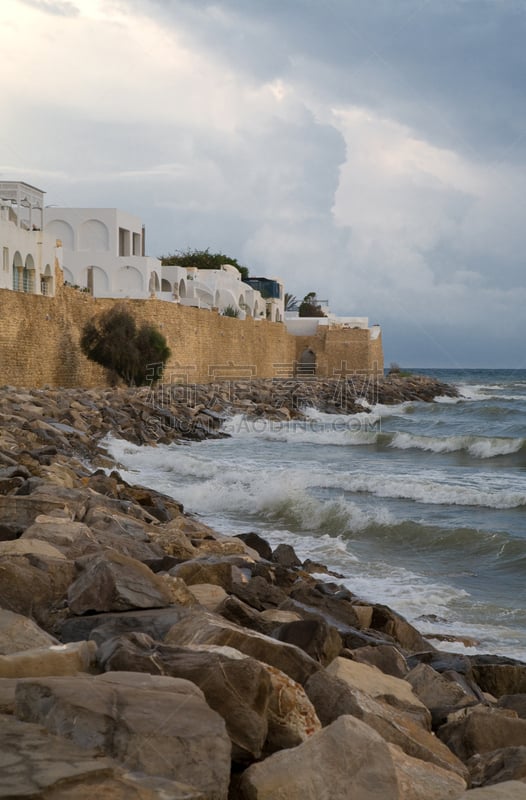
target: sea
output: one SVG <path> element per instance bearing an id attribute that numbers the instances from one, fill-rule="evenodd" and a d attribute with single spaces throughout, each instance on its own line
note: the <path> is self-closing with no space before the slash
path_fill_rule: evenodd
<path id="1" fill-rule="evenodd" d="M 292 545 L 300 558 L 323 563 L 343 576 L 339 581 L 363 600 L 384 603 L 402 614 L 440 649 L 470 654 L 491 653 L 526 660 L 526 370 L 412 369 L 413 374 L 430 375 L 458 387 L 459 398 L 437 397 L 433 403 L 405 402 L 390 406 L 362 401 L 363 411 L 355 415 L 325 414 L 311 408 L 304 408 L 305 420 L 251 420 L 239 415 L 225 420 L 223 429 L 230 437 L 185 445 L 139 447 L 115 438 L 106 442 L 125 479 L 166 492 L 215 529 L 226 534 L 256 531 L 274 546 L 283 541 Z"/>

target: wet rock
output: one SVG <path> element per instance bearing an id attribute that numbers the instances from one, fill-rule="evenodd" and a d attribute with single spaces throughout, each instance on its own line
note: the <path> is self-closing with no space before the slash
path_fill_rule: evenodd
<path id="1" fill-rule="evenodd" d="M 91 552 L 95 552 L 103 548 L 87 525 L 81 522 L 75 521 L 62 517 L 39 515 L 34 523 L 28 527 L 20 537 L 20 541 L 38 539 L 47 543 L 71 560 Z"/>
<path id="2" fill-rule="evenodd" d="M 526 785 L 518 781 L 507 781 L 497 785 L 473 789 L 460 795 L 458 800 L 526 800 Z"/>
<path id="3" fill-rule="evenodd" d="M 304 689 L 280 670 L 267 664 L 263 665 L 271 679 L 272 690 L 267 713 L 268 719 L 268 733 L 265 748 L 267 753 L 296 746 L 321 729 L 321 724 L 315 710 Z"/>
<path id="4" fill-rule="evenodd" d="M 483 691 L 488 692 L 498 698 L 506 694 L 515 694 L 526 693 L 526 663 L 504 657 L 481 655 L 470 657 L 474 679 Z"/>
<path id="5" fill-rule="evenodd" d="M 187 585 L 208 583 L 217 585 L 221 587 L 228 593 L 232 590 L 232 566 L 228 561 L 212 558 L 198 558 L 180 564 L 174 567 L 170 570 L 170 574 L 184 580 Z"/>
<path id="6" fill-rule="evenodd" d="M 228 595 L 222 587 L 214 584 L 204 583 L 206 584 L 194 584 L 189 586 L 188 590 L 199 604 L 211 611 L 217 611 L 228 597 Z"/>
<path id="7" fill-rule="evenodd" d="M 390 609 L 386 606 L 378 604 L 373 606 L 373 615 L 370 627 L 376 630 L 389 635 L 399 644 L 402 649 L 410 653 L 433 649 L 425 638 L 409 623 L 400 615 Z"/>
<path id="8" fill-rule="evenodd" d="M 227 797 L 230 769 L 230 744 L 222 718 L 209 708 L 202 693 L 192 682 L 167 677 L 139 675 L 127 672 L 114 672 L 94 677 L 52 678 L 20 682 L 16 690 L 15 713 L 22 721 L 40 723 L 51 733 L 64 737 L 83 748 L 94 748 L 120 762 L 129 770 L 160 776 L 190 784 L 216 800 L 223 800 Z"/>
<path id="9" fill-rule="evenodd" d="M 277 586 L 270 583 L 262 576 L 256 575 L 245 584 L 237 583 L 231 587 L 232 593 L 245 603 L 260 611 L 270 608 L 276 608 L 288 598 L 284 591 Z"/>
<path id="10" fill-rule="evenodd" d="M 294 548 L 290 545 L 281 543 L 275 548 L 272 554 L 272 560 L 283 567 L 290 568 L 300 567 L 302 563 L 295 553 Z"/>
<path id="11" fill-rule="evenodd" d="M 272 548 L 266 540 L 255 532 L 237 534 L 237 538 L 239 538 L 255 551 L 263 558 L 269 561 L 272 559 Z"/>

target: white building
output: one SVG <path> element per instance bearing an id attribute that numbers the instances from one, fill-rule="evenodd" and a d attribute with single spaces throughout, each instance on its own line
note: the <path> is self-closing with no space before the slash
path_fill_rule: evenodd
<path id="1" fill-rule="evenodd" d="M 45 230 L 46 235 L 62 241 L 64 280 L 71 284 L 89 290 L 94 297 L 129 298 L 144 298 L 161 291 L 160 264 L 158 259 L 145 256 L 145 231 L 140 219 L 134 215 L 112 208 L 67 208 L 47 207 L 44 214 Z"/>
<path id="2" fill-rule="evenodd" d="M 3 269 L 0 275 L 0 287 L 33 293 L 54 294 L 54 261 L 62 268 L 65 282 L 89 292 L 96 297 L 145 299 L 151 297 L 230 314 L 242 319 L 249 315 L 255 319 L 284 320 L 284 297 L 283 284 L 279 279 L 251 278 L 244 282 L 238 268 L 228 264 L 213 270 L 161 265 L 160 260 L 145 255 L 145 229 L 139 217 L 114 208 L 74 208 L 44 207 L 44 191 L 23 182 L 0 182 L 0 230 L 3 253 Z"/>
<path id="3" fill-rule="evenodd" d="M 28 293 L 49 295 L 54 293 L 54 267 L 56 258 L 60 266 L 61 251 L 54 238 L 44 234 L 44 191 L 24 182 L 2 181 L 0 185 L 0 245 L 2 249 L 2 269 L 0 273 L 0 287 Z"/>

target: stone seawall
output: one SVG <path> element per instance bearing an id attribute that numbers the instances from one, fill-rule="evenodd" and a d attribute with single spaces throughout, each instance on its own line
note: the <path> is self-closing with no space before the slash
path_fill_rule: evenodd
<path id="1" fill-rule="evenodd" d="M 248 319 L 244 321 L 222 316 L 215 312 L 177 305 L 154 299 L 125 301 L 138 323 L 151 322 L 160 327 L 172 351 L 172 357 L 166 368 L 166 380 L 194 383 L 204 383 L 219 379 L 272 377 L 282 374 L 292 374 L 295 357 L 295 343 L 282 324 Z M 106 371 L 89 362 L 80 351 L 79 341 L 83 325 L 91 318 L 115 304 L 116 300 L 95 298 L 68 287 L 60 287 L 55 298 L 0 290 L 2 321 L 0 328 L 0 383 L 18 386 L 41 387 L 45 385 L 69 387 L 94 387 L 108 385 Z"/>

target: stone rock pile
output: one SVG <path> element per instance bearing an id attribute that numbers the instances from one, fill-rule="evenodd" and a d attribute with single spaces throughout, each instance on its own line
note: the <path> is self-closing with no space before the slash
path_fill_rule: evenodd
<path id="1" fill-rule="evenodd" d="M 0 798 L 151 800 L 341 800 L 352 797 L 361 800 L 498 800 L 526 798 L 526 664 L 497 656 L 465 656 L 437 650 L 402 617 L 384 605 L 362 600 L 338 582 L 340 576 L 311 561 L 301 562 L 287 543 L 273 549 L 255 533 L 232 537 L 218 535 L 171 498 L 145 487 L 128 485 L 116 470 L 92 469 L 85 459 L 107 461 L 96 444 L 109 431 L 140 441 L 149 418 L 144 390 L 112 393 L 6 392 L 0 393 L 3 419 L 0 453 Z M 199 403 L 186 409 L 188 420 L 204 415 Z"/>

